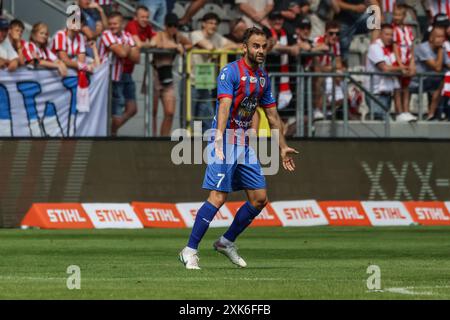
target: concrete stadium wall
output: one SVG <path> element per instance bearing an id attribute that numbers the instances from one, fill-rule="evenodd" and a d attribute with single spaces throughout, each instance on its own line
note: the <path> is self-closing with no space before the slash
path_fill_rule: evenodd
<path id="1" fill-rule="evenodd" d="M 205 165 L 174 165 L 171 161 L 171 152 L 176 143 L 162 140 L 0 140 L 0 227 L 17 227 L 32 203 L 41 202 L 87 202 L 128 203 L 134 201 L 184 202 L 203 201 L 208 193 L 201 189 Z M 449 141 L 413 140 L 313 140 L 303 141 L 298 140 L 289 142 L 293 147 L 298 148 L 301 153 L 297 160 L 297 172 L 292 174 L 280 170 L 279 175 L 267 177 L 270 201 L 312 199 L 321 200 L 450 200 L 450 168 L 448 161 L 450 154 Z M 246 196 L 242 192 L 231 195 L 230 200 L 241 200 Z"/>

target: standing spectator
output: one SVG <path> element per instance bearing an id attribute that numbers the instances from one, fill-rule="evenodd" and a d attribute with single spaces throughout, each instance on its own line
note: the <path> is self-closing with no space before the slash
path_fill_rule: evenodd
<path id="1" fill-rule="evenodd" d="M 236 3 L 243 14 L 243 18 L 248 28 L 255 26 L 261 28 L 264 26 L 270 28 L 269 22 L 267 18 L 269 14 L 274 8 L 274 0 L 236 0 Z"/>
<path id="2" fill-rule="evenodd" d="M 445 67 L 450 68 L 450 57 L 446 54 L 445 54 L 443 46 L 446 38 L 446 29 L 442 27 L 434 27 L 430 34 L 429 40 L 421 43 L 415 48 L 415 61 L 417 73 L 428 72 L 442 72 Z M 423 78 L 423 90 L 431 96 L 431 101 L 427 118 L 428 121 L 435 120 L 437 117 L 436 111 L 440 101 L 443 84 L 443 76 L 431 76 Z M 417 78 L 413 78 L 410 86 L 411 92 L 417 92 L 419 85 Z"/>
<path id="3" fill-rule="evenodd" d="M 103 32 L 101 40 L 100 53 L 101 58 L 104 59 L 111 53 L 112 57 L 112 91 L 113 95 L 112 100 L 112 128 L 111 132 L 112 136 L 117 136 L 118 131 L 129 119 L 135 115 L 137 110 L 131 104 L 126 101 L 127 97 L 133 96 L 134 86 L 129 86 L 128 79 L 123 79 L 123 73 L 124 61 L 128 58 L 135 63 L 139 63 L 140 57 L 140 52 L 131 34 L 123 30 L 123 17 L 121 13 L 117 12 L 112 12 L 108 18 L 109 29 Z"/>
<path id="4" fill-rule="evenodd" d="M 153 133 L 156 137 L 157 125 L 157 119 L 158 103 L 161 98 L 164 110 L 164 117 L 160 131 L 160 135 L 166 137 L 171 135 L 173 122 L 176 106 L 176 97 L 172 71 L 174 61 L 176 56 L 175 52 L 170 54 L 155 54 L 153 62 L 155 68 L 154 85 L 153 123 Z M 165 19 L 165 27 L 164 31 L 158 32 L 156 36 L 151 40 L 151 45 L 157 48 L 166 49 L 171 49 L 175 50 L 181 55 L 192 47 L 191 41 L 182 35 L 178 30 L 178 17 L 173 13 L 168 13 Z"/>
<path id="5" fill-rule="evenodd" d="M 82 32 L 86 37 L 88 41 L 96 41 L 101 36 L 103 32 L 108 26 L 108 19 L 102 7 L 97 3 L 90 0 L 77 0 L 81 10 L 81 14 L 86 22 L 82 28 Z M 91 48 L 87 48 L 86 52 L 89 57 L 94 58 L 94 53 Z"/>
<path id="6" fill-rule="evenodd" d="M 337 2 L 339 12 L 338 12 L 335 18 L 340 24 L 341 37 L 340 38 L 341 51 L 343 60 L 346 61 L 348 58 L 349 49 L 354 35 L 359 34 L 365 34 L 369 32 L 367 25 L 367 19 L 371 16 L 365 12 L 367 8 L 366 0 L 341 0 Z M 376 4 L 373 0 L 369 0 L 368 4 Z"/>
<path id="7" fill-rule="evenodd" d="M 198 54 L 194 54 L 192 57 L 192 68 L 193 74 L 191 75 L 192 83 L 192 103 L 194 115 L 194 118 L 202 119 L 202 125 L 203 131 L 210 129 L 212 124 L 212 120 L 214 115 L 214 108 L 211 100 L 213 96 L 211 90 L 205 89 L 197 89 L 195 81 L 195 66 L 201 64 L 209 63 L 213 62 L 212 57 L 208 55 Z M 227 39 L 218 33 L 217 30 L 220 20 L 218 16 L 214 13 L 206 13 L 202 19 L 201 30 L 193 31 L 190 36 L 193 47 L 200 49 L 212 50 L 219 49 L 235 49 L 239 48 L 239 45 Z"/>
<path id="8" fill-rule="evenodd" d="M 86 58 L 86 39 L 80 28 L 80 29 L 70 29 L 66 28 L 57 32 L 53 39 L 52 50 L 57 56 L 69 68 L 81 71 L 93 72 L 95 65 L 94 63 L 88 65 Z M 94 55 L 98 57 L 98 51 L 95 48 Z M 82 18 L 81 27 L 85 24 L 84 18 Z"/>
<path id="9" fill-rule="evenodd" d="M 340 43 L 339 44 L 340 28 L 339 23 L 335 21 L 330 21 L 326 23 L 325 30 L 325 34 L 314 39 L 314 46 L 317 51 L 327 53 L 327 55 L 316 57 L 314 57 L 314 70 L 317 72 L 332 72 L 336 71 L 339 72 L 344 70 L 344 66 L 342 61 Z M 335 101 L 342 100 L 343 96 L 342 90 L 340 87 L 340 78 L 325 78 L 317 77 L 314 79 L 315 103 L 314 114 L 313 116 L 314 120 L 322 120 L 326 117 L 321 110 L 323 103 L 323 93 L 322 95 L 325 80 L 325 93 L 327 97 L 332 96 L 333 92 L 333 80 L 335 84 Z M 333 70 L 333 58 L 335 61 L 336 70 Z"/>
<path id="10" fill-rule="evenodd" d="M 25 58 L 23 52 L 24 47 L 25 49 L 26 41 L 21 37 L 23 37 L 23 33 L 25 29 L 25 26 L 23 22 L 19 20 L 15 19 L 16 20 L 11 21 L 9 28 L 9 33 L 8 33 L 10 41 L 13 47 L 18 55 L 19 62 L 19 66 L 24 66 L 25 64 Z"/>
<path id="11" fill-rule="evenodd" d="M 398 65 L 393 48 L 393 29 L 391 24 L 382 24 L 381 29 L 380 38 L 370 45 L 368 52 L 366 66 L 366 70 L 370 72 L 396 72 L 400 71 L 403 73 L 407 73 L 407 67 Z M 400 88 L 398 78 L 394 76 L 381 76 L 375 75 L 373 78 L 374 90 L 373 92 L 378 99 L 383 104 L 383 108 L 382 108 L 374 103 L 371 104 L 374 109 L 374 115 L 376 120 L 384 120 L 389 113 L 391 106 L 392 95 L 395 90 Z"/>
<path id="12" fill-rule="evenodd" d="M 51 50 L 48 46 L 49 35 L 48 26 L 44 23 L 41 22 L 34 25 L 31 32 L 30 41 L 26 45 L 24 50 L 24 54 L 27 65 L 31 67 L 43 67 L 49 69 L 57 69 L 60 75 L 64 78 L 67 74 L 67 68 L 65 64 L 57 58 L 55 54 Z"/>
<path id="13" fill-rule="evenodd" d="M 167 13 L 167 5 L 166 0 L 139 0 L 139 4 L 147 7 L 150 11 L 151 15 L 150 19 L 155 22 L 158 26 L 158 27 L 162 27 L 164 24 L 164 19 Z"/>
<path id="14" fill-rule="evenodd" d="M 312 26 L 311 20 L 305 16 L 297 20 L 297 23 L 295 27 L 295 31 L 297 38 L 297 43 L 300 48 L 301 52 L 319 52 L 328 50 L 328 46 L 324 43 L 317 43 L 315 46 L 313 41 L 311 40 Z M 301 57 L 301 64 L 304 70 L 308 71 L 312 68 L 313 64 L 313 57 Z"/>
<path id="15" fill-rule="evenodd" d="M 8 35 L 9 25 L 8 21 L 4 19 L 0 18 L 0 69 L 6 69 L 11 72 L 15 71 L 19 65 L 19 56 L 15 50 Z"/>
<path id="16" fill-rule="evenodd" d="M 295 70 L 291 68 L 294 66 L 300 52 L 300 48 L 297 44 L 297 42 L 292 33 L 286 31 L 283 27 L 284 23 L 284 19 L 280 11 L 272 11 L 269 15 L 269 24 L 270 28 L 265 28 L 263 29 L 269 39 L 271 51 L 277 52 L 280 55 L 268 55 L 266 59 L 266 65 L 268 72 L 277 72 L 288 73 Z M 275 81 L 275 94 L 277 98 L 277 105 L 278 111 L 285 124 L 289 118 L 296 114 L 291 102 L 293 102 L 293 92 L 295 92 L 293 84 L 289 77 L 281 77 Z M 259 120 L 255 118 L 255 126 Z"/>
<path id="17" fill-rule="evenodd" d="M 156 35 L 151 25 L 149 20 L 150 16 L 150 10 L 145 6 L 138 6 L 135 13 L 134 19 L 129 22 L 124 30 L 132 35 L 133 39 L 140 48 L 151 48 L 150 42 L 152 37 Z M 128 73 L 132 73 L 134 68 L 134 64 L 127 60 L 125 66 Z"/>
<path id="18" fill-rule="evenodd" d="M 418 119 L 409 112 L 410 97 L 409 86 L 411 79 L 415 72 L 414 49 L 413 45 L 414 37 L 412 28 L 404 23 L 407 8 L 403 5 L 400 4 L 395 6 L 393 13 L 393 31 L 394 51 L 398 65 L 405 68 L 407 72 L 405 76 L 400 77 L 400 89 L 395 91 L 394 95 L 397 114 L 396 121 L 415 121 Z"/>
<path id="19" fill-rule="evenodd" d="M 131 35 L 138 48 L 151 48 L 150 41 L 155 35 L 149 20 L 150 16 L 150 12 L 147 7 L 142 5 L 137 7 L 134 18 L 126 25 L 125 30 L 127 32 Z M 136 85 L 132 76 L 135 66 L 135 62 L 128 58 L 124 62 L 123 74 L 121 80 L 121 85 L 123 88 L 123 96 L 125 100 L 126 107 L 125 118 L 130 118 L 136 114 L 138 110 L 136 95 Z"/>
<path id="20" fill-rule="evenodd" d="M 113 8 L 112 7 L 113 5 L 112 0 L 94 0 L 94 2 L 95 2 L 102 7 L 106 15 L 108 15 L 112 12 Z"/>
<path id="21" fill-rule="evenodd" d="M 186 29 L 187 25 L 191 22 L 192 17 L 209 1 L 207 0 L 191 0 L 191 2 L 184 15 L 179 21 L 180 27 L 184 29 Z"/>
<path id="22" fill-rule="evenodd" d="M 285 21 L 284 27 L 288 32 L 295 33 L 295 26 L 296 22 L 301 15 L 305 15 L 309 13 L 309 4 L 308 0 L 299 0 L 295 1 L 291 0 L 283 0 L 279 1 L 275 1 L 274 10 L 281 12 L 282 15 Z"/>

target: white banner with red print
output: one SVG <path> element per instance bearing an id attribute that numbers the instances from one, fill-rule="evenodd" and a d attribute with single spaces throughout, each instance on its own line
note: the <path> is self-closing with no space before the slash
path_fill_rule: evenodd
<path id="1" fill-rule="evenodd" d="M 77 95 L 79 86 L 77 72 L 70 70 L 65 78 L 60 77 L 56 70 L 30 70 L 24 67 L 14 72 L 0 71 L 0 137 L 102 137 L 107 136 L 109 75 L 109 66 L 108 61 L 97 67 L 94 73 L 89 76 L 89 110 L 77 108 Z"/>

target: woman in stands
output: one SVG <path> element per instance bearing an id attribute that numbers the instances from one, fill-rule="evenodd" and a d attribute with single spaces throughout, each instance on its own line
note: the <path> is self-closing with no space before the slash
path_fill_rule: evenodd
<path id="1" fill-rule="evenodd" d="M 176 107 L 176 96 L 174 89 L 174 84 L 172 70 L 176 54 L 165 54 L 154 54 L 154 65 L 155 69 L 154 86 L 153 133 L 156 136 L 158 103 L 161 98 L 164 109 L 164 119 L 161 126 L 160 132 L 161 136 L 170 136 L 172 127 L 173 119 Z M 192 43 L 178 31 L 179 21 L 177 15 L 170 13 L 165 16 L 165 30 L 157 33 L 152 39 L 150 45 L 157 48 L 166 49 L 173 49 L 177 50 L 179 54 L 184 54 L 185 50 L 192 48 Z"/>
<path id="2" fill-rule="evenodd" d="M 24 54 L 27 66 L 32 67 L 41 67 L 49 69 L 57 69 L 60 75 L 64 78 L 67 74 L 67 69 L 65 64 L 60 60 L 56 56 L 48 47 L 49 32 L 48 27 L 45 23 L 39 22 L 33 26 L 31 33 L 30 40 L 25 46 L 24 50 Z"/>
<path id="3" fill-rule="evenodd" d="M 59 59 L 65 63 L 66 67 L 80 71 L 86 71 L 92 73 L 95 66 L 100 64 L 100 61 L 97 48 L 94 41 L 89 43 L 89 47 L 92 48 L 94 55 L 94 60 L 90 59 L 88 60 L 86 56 L 86 38 L 81 31 L 82 28 L 85 24 L 85 20 L 84 16 L 81 16 L 81 23 L 78 27 L 74 25 L 73 28 L 61 30 L 56 33 L 53 39 L 52 50 L 54 54 L 56 54 Z"/>

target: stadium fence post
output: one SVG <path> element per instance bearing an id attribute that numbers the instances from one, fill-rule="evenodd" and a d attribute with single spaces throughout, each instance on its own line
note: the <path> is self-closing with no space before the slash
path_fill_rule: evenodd
<path id="1" fill-rule="evenodd" d="M 313 124 L 312 117 L 313 119 L 312 104 L 312 76 L 308 76 L 307 79 L 307 97 L 308 117 L 308 138 L 312 137 L 312 133 L 313 127 L 312 129 Z"/>
<path id="2" fill-rule="evenodd" d="M 346 73 L 343 79 L 343 88 L 344 98 L 343 105 L 343 109 L 344 131 L 344 137 L 348 137 L 349 125 L 349 119 L 348 92 L 348 82 L 347 75 Z"/>
<path id="3" fill-rule="evenodd" d="M 419 85 L 418 98 L 419 120 L 422 121 L 423 119 L 423 107 L 422 103 L 423 87 L 423 79 L 421 74 L 419 74 Z"/>
<path id="4" fill-rule="evenodd" d="M 145 91 L 144 98 L 145 109 L 144 114 L 144 137 L 150 137 L 150 131 L 149 129 L 150 123 L 151 103 L 149 97 L 148 86 Z M 148 82 L 148 73 L 151 72 L 150 67 L 149 51 L 145 51 L 145 63 L 144 82 L 146 77 Z"/>
<path id="5" fill-rule="evenodd" d="M 297 72 L 296 79 L 297 84 L 296 89 L 296 136 L 299 137 L 303 137 L 303 132 L 302 128 L 303 122 L 303 108 L 304 110 L 303 103 L 302 103 L 304 98 L 303 93 L 303 84 L 301 72 L 302 74 L 303 70 L 301 63 L 301 55 L 300 53 L 297 60 L 296 71 Z"/>

